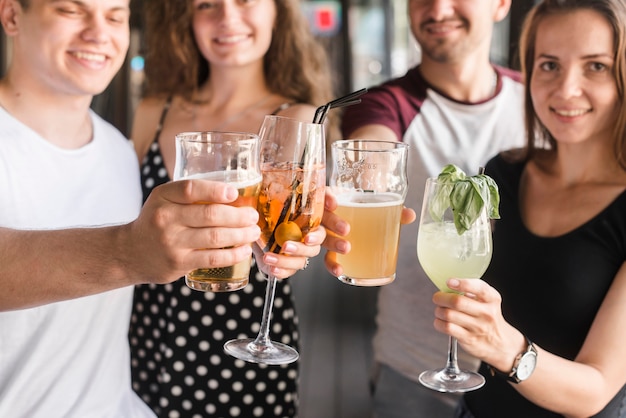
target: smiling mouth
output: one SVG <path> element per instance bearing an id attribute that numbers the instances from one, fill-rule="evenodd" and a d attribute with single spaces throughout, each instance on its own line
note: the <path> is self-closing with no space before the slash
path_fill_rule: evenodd
<path id="1" fill-rule="evenodd" d="M 103 54 L 92 53 L 84 52 L 73 52 L 72 54 L 76 57 L 83 60 L 91 61 L 101 63 L 105 61 L 107 57 Z"/>
<path id="2" fill-rule="evenodd" d="M 234 35 L 232 36 L 227 36 L 215 38 L 215 41 L 220 44 L 232 44 L 236 43 L 241 42 L 247 39 L 249 37 L 246 35 Z"/>
<path id="3" fill-rule="evenodd" d="M 552 108 L 551 110 L 557 114 L 557 115 L 567 117 L 573 117 L 580 116 L 587 113 L 591 111 L 592 110 L 584 109 L 564 110 L 559 110 Z"/>
<path id="4" fill-rule="evenodd" d="M 427 32 L 434 34 L 444 34 L 455 30 L 459 28 L 459 26 L 457 25 L 453 25 L 449 24 L 443 25 L 437 24 L 435 25 L 426 25 L 425 28 Z"/>
<path id="5" fill-rule="evenodd" d="M 441 21 L 429 20 L 422 24 L 422 29 L 427 32 L 435 35 L 440 34 L 445 34 L 459 29 L 463 27 L 463 21 L 458 19 L 446 19 Z"/>

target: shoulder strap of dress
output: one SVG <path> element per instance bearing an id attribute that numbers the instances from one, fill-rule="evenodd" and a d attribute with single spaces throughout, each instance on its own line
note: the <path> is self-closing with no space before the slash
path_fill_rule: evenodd
<path id="1" fill-rule="evenodd" d="M 298 104 L 295 102 L 286 102 L 282 104 L 271 113 L 271 115 L 276 115 L 280 112 L 292 106 L 293 105 Z"/>
<path id="2" fill-rule="evenodd" d="M 168 112 L 172 102 L 172 96 L 170 95 L 167 99 L 165 103 L 158 123 L 153 140 L 153 142 L 159 141 L 158 140 L 162 131 L 165 118 Z"/>

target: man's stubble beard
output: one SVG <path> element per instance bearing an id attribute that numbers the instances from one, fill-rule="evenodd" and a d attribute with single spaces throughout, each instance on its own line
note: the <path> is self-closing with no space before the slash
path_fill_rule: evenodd
<path id="1" fill-rule="evenodd" d="M 460 60 L 468 53 L 470 49 L 466 42 L 462 42 L 455 44 L 451 44 L 445 40 L 440 40 L 430 45 L 421 46 L 422 55 L 427 57 L 434 62 L 442 64 L 458 62 Z"/>

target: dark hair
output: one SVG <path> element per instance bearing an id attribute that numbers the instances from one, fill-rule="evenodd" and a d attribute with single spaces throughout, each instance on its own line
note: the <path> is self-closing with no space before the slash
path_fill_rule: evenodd
<path id="1" fill-rule="evenodd" d="M 146 0 L 144 4 L 146 31 L 146 93 L 152 95 L 179 95 L 188 100 L 192 99 L 194 92 L 210 78 L 208 63 L 201 54 L 196 44 L 191 26 L 193 15 L 193 5 L 191 0 Z M 264 68 L 266 81 L 272 92 L 289 98 L 297 102 L 318 105 L 327 103 L 332 97 L 332 85 L 326 52 L 315 39 L 301 10 L 299 0 L 274 0 L 277 12 L 271 44 L 264 58 Z"/>
<path id="2" fill-rule="evenodd" d="M 613 29 L 614 51 L 614 61 L 613 74 L 616 84 L 621 108 L 614 130 L 616 159 L 622 168 L 626 169 L 626 104 L 624 100 L 624 86 L 626 82 L 626 6 L 623 0 L 545 0 L 533 7 L 525 18 L 520 39 L 520 52 L 521 68 L 525 84 L 525 124 L 527 132 L 527 145 L 525 157 L 529 159 L 535 155 L 537 149 L 550 149 L 554 152 L 556 148 L 556 141 L 537 116 L 533 106 L 530 91 L 530 81 L 532 77 L 534 65 L 537 30 L 540 23 L 545 17 L 585 9 L 595 11 L 604 17 Z"/>

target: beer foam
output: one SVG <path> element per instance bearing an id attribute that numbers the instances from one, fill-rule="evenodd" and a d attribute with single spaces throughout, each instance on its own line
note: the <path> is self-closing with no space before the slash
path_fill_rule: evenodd
<path id="1" fill-rule="evenodd" d="M 198 173 L 184 178 L 187 179 L 201 179 L 228 183 L 237 188 L 243 188 L 260 183 L 262 179 L 262 175 L 260 173 L 252 171 L 214 171 L 216 172 L 204 173 Z"/>
<path id="2" fill-rule="evenodd" d="M 400 194 L 386 192 L 382 193 L 366 192 L 353 191 L 348 193 L 341 194 L 336 196 L 338 205 L 345 207 L 382 207 L 402 205 L 404 200 Z"/>

